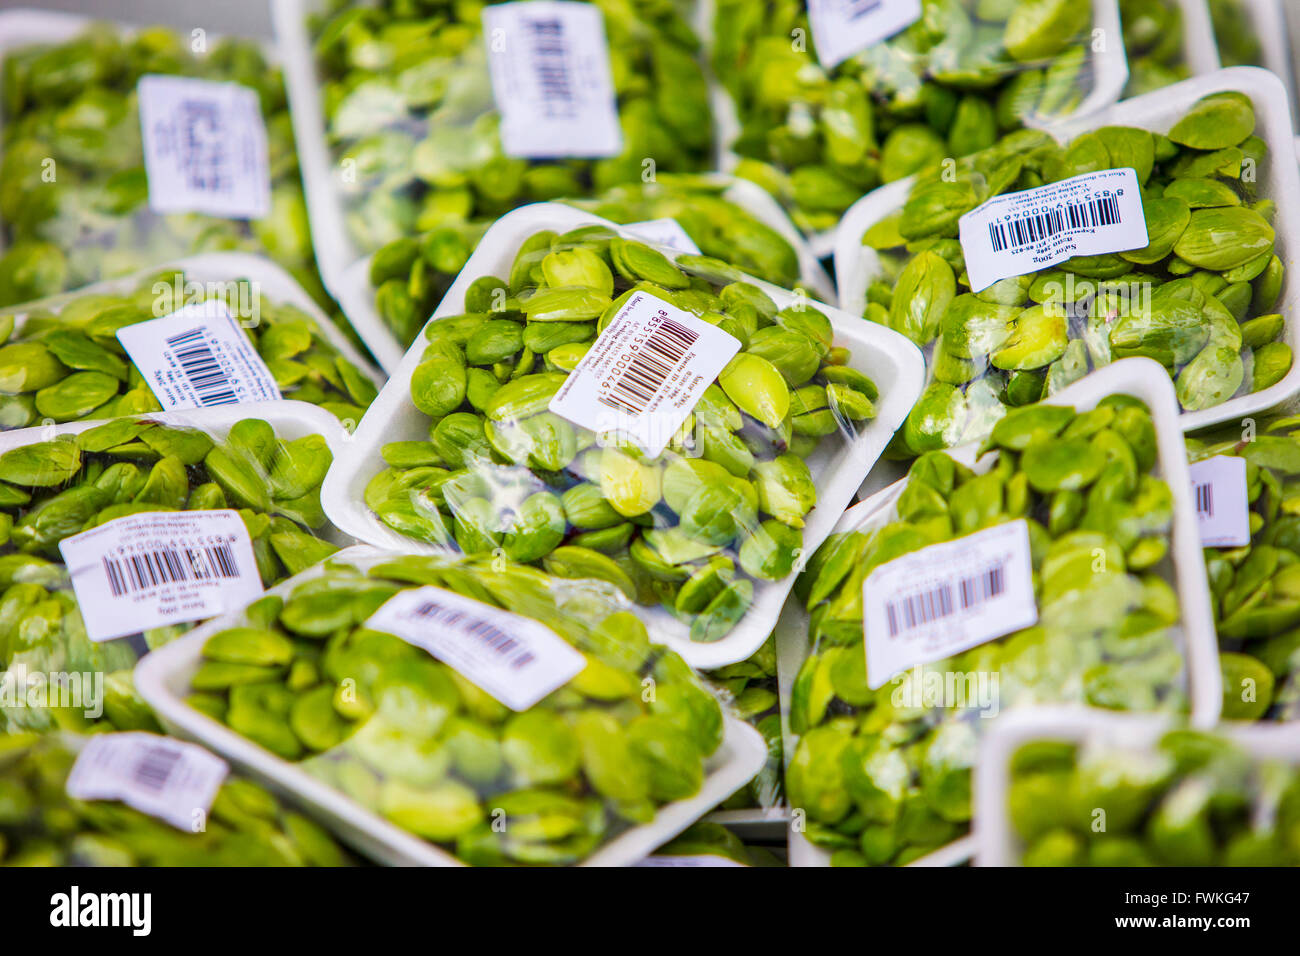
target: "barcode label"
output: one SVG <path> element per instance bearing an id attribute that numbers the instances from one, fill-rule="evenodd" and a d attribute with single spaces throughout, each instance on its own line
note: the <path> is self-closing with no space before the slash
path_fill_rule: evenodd
<path id="1" fill-rule="evenodd" d="M 631 415 L 641 415 L 653 400 L 655 395 L 698 339 L 699 335 L 683 325 L 665 317 L 652 331 L 605 391 L 599 395 L 599 400 L 608 407 L 624 411 Z"/>
<path id="2" fill-rule="evenodd" d="M 871 571 L 863 585 L 864 628 L 869 686 L 874 689 L 914 667 L 938 661 L 985 642 L 1035 624 L 1038 612 L 1034 597 L 1027 522 L 1019 520 L 980 531 L 954 541 L 933 545 L 883 564 Z"/>
<path id="3" fill-rule="evenodd" d="M 946 582 L 934 589 L 886 603 L 886 613 L 890 637 L 895 637 L 904 631 L 920 627 L 962 611 L 967 611 L 983 602 L 999 596 L 1005 591 L 1005 563 L 999 562 L 979 574 L 962 578 L 957 582 L 955 602 L 952 583 Z"/>
<path id="4" fill-rule="evenodd" d="M 1111 225 L 1123 222 L 1118 200 L 1115 196 L 1104 196 L 1082 203 L 1071 204 L 1005 222 L 989 223 L 990 238 L 994 251 L 1002 251 L 1032 244 L 1070 229 Z"/>
<path id="5" fill-rule="evenodd" d="M 77 800 L 117 800 L 183 830 L 195 832 L 202 828 L 213 801 L 230 770 L 224 761 L 200 747 L 170 738 L 142 732 L 91 735 L 76 758 L 65 785 L 67 794 Z"/>
<path id="6" fill-rule="evenodd" d="M 144 75 L 137 88 L 150 209 L 159 214 L 202 213 L 229 219 L 258 219 L 270 215 L 271 190 L 267 141 L 258 95 L 254 90 L 237 84 L 166 75 Z"/>
<path id="7" fill-rule="evenodd" d="M 524 158 L 603 157 L 619 155 L 623 144 L 601 10 L 594 5 L 566 0 L 525 0 L 521 2 L 489 5 L 481 11 L 494 100 L 501 115 L 500 133 L 504 151 L 508 156 Z"/>
<path id="8" fill-rule="evenodd" d="M 576 676 L 587 665 L 584 656 L 543 624 L 455 593 L 430 586 L 402 591 L 384 604 L 366 623 L 366 628 L 390 633 L 430 653 L 512 710 L 525 711 Z"/>
<path id="9" fill-rule="evenodd" d="M 120 557 L 104 557 L 103 562 L 113 596 L 120 597 L 131 591 L 141 591 L 170 582 L 205 580 L 237 577 L 238 569 L 233 552 L 228 544 L 220 543 L 206 548 L 168 548 Z"/>
<path id="10" fill-rule="evenodd" d="M 165 410 L 210 407 L 281 399 L 281 394 L 272 374 L 222 300 L 215 297 L 188 305 L 162 318 L 138 323 L 119 329 L 116 336 Z"/>
<path id="11" fill-rule="evenodd" d="M 629 298 L 551 400 L 549 410 L 583 428 L 628 440 L 651 456 L 658 456 L 684 423 L 701 396 L 739 349 L 741 343 L 729 334 L 662 299 L 644 292 L 636 292 Z"/>
<path id="12" fill-rule="evenodd" d="M 171 348 L 188 382 L 192 386 L 201 405 L 207 406 L 237 403 L 238 399 L 231 385 L 230 380 L 209 343 L 203 328 L 196 328 L 164 339 Z"/>
<path id="13" fill-rule="evenodd" d="M 846 59 L 890 37 L 920 19 L 922 10 L 921 0 L 808 0 L 807 9 L 818 59 L 824 68 L 831 69 Z"/>
<path id="14" fill-rule="evenodd" d="M 621 230 L 641 240 L 676 252 L 697 255 L 702 253 L 700 249 L 677 221 L 671 218 L 662 218 L 623 225 Z"/>
<path id="15" fill-rule="evenodd" d="M 261 579 L 246 526 L 236 510 L 177 512 L 153 512 L 124 516 L 63 540 L 59 546 L 83 614 L 88 637 L 93 641 L 106 641 L 159 626 L 198 621 L 242 605 L 262 594 Z"/>
<path id="16" fill-rule="evenodd" d="M 1044 270 L 1074 256 L 1099 255 L 1146 247 L 1148 239 L 1140 191 L 1134 169 L 1126 168 L 1089 173 L 1033 189 L 996 196 L 959 219 L 960 240 L 972 290 L 978 292 L 999 280 Z"/>
<path id="17" fill-rule="evenodd" d="M 1199 527 L 1202 547 L 1240 547 L 1250 544 L 1250 528 L 1245 459 L 1234 456 L 1216 456 L 1211 458 L 1189 464 L 1189 473 L 1192 483 L 1193 499 Z"/>

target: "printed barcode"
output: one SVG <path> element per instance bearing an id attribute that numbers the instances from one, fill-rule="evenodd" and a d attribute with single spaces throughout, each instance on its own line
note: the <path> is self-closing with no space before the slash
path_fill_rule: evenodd
<path id="1" fill-rule="evenodd" d="M 966 611 L 1004 593 L 1006 585 L 1004 565 L 1000 563 L 980 573 L 960 579 L 957 583 L 957 597 L 955 601 L 951 582 L 946 582 L 939 587 L 894 601 L 886 602 L 886 614 L 890 637 L 953 615 L 958 609 Z"/>
<path id="2" fill-rule="evenodd" d="M 598 397 L 604 405 L 638 416 L 645 411 L 656 393 L 698 339 L 699 334 L 670 318 L 663 318 L 661 322 L 608 390 Z"/>
<path id="3" fill-rule="evenodd" d="M 168 548 L 121 557 L 106 557 L 102 558 L 113 597 L 121 597 L 129 591 L 138 592 L 164 583 L 235 578 L 239 573 L 234 555 L 228 544 L 218 544 L 210 547 L 176 549 Z"/>
<path id="4" fill-rule="evenodd" d="M 873 12 L 880 7 L 882 0 L 844 0 L 842 11 L 845 19 L 851 21 L 857 20 Z"/>
<path id="5" fill-rule="evenodd" d="M 1020 248 L 1068 230 L 1120 224 L 1122 220 L 1117 197 L 1103 196 L 1086 202 L 1073 204 L 1005 222 L 989 223 L 989 233 L 994 252 Z"/>
<path id="6" fill-rule="evenodd" d="M 1198 515 L 1204 515 L 1210 518 L 1214 516 L 1213 486 L 1210 482 L 1195 486 L 1195 508 Z"/>
<path id="7" fill-rule="evenodd" d="M 180 750 L 167 747 L 150 747 L 144 751 L 133 772 L 133 779 L 142 786 L 156 793 L 162 792 L 174 770 L 181 760 L 182 754 Z"/>
<path id="8" fill-rule="evenodd" d="M 429 619 L 449 628 L 454 627 L 482 642 L 487 648 L 504 657 L 514 657 L 508 662 L 510 667 L 517 669 L 526 666 L 535 659 L 533 653 L 520 645 L 519 641 L 508 633 L 489 622 L 458 611 L 454 611 L 433 602 L 427 602 L 418 606 L 413 612 L 413 616 Z"/>
<path id="9" fill-rule="evenodd" d="M 165 342 L 172 348 L 174 357 L 179 363 L 200 404 L 204 407 L 237 403 L 238 399 L 227 374 L 218 361 L 201 327 L 166 338 Z"/>
<path id="10" fill-rule="evenodd" d="M 568 50 L 563 21 L 557 18 L 525 20 L 532 43 L 532 63 L 537 79 L 539 88 L 546 102 L 547 116 L 575 116 L 574 92 L 568 64 Z"/>
<path id="11" fill-rule="evenodd" d="M 221 134 L 219 105 L 209 99 L 187 99 L 180 102 L 181 114 L 180 126 L 184 173 L 190 188 L 199 191 L 217 193 L 230 193 L 234 185 L 226 170 L 226 159 Z"/>

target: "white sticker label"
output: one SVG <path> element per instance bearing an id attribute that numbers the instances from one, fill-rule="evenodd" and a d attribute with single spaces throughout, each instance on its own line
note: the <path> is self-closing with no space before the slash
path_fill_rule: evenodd
<path id="1" fill-rule="evenodd" d="M 165 410 L 184 409 L 277 400 L 282 397 L 273 376 L 222 300 L 213 298 L 187 305 L 166 317 L 125 326 L 117 331 L 117 338 Z"/>
<path id="2" fill-rule="evenodd" d="M 621 230 L 643 241 L 668 248 L 678 252 L 698 255 L 702 252 L 679 223 L 673 218 L 662 218 L 623 225 Z"/>
<path id="3" fill-rule="evenodd" d="M 1135 170 L 1126 168 L 1088 173 L 1038 188 L 996 196 L 959 218 L 960 241 L 972 291 L 979 292 L 1001 279 L 1034 273 L 1076 256 L 1099 255 L 1143 248 L 1149 244 L 1140 191 Z"/>
<path id="4" fill-rule="evenodd" d="M 123 516 L 59 542 L 59 550 L 68 569 L 90 640 L 100 642 L 140 632 L 148 628 L 201 620 L 244 605 L 256 598 L 264 591 L 247 528 L 236 510 L 150 512 Z"/>
<path id="5" fill-rule="evenodd" d="M 501 114 L 500 135 L 505 154 L 522 158 L 599 157 L 618 156 L 623 144 L 601 10 L 595 5 L 564 0 L 531 0 L 486 6 L 482 14 L 494 100 Z"/>
<path id="6" fill-rule="evenodd" d="M 977 532 L 953 541 L 932 545 L 885 563 L 872 571 L 863 584 L 864 626 L 869 687 L 876 690 L 900 672 L 942 659 L 1036 623 L 1038 614 L 1033 591 L 1028 525 L 1021 519 Z"/>
<path id="7" fill-rule="evenodd" d="M 615 434 L 634 443 L 652 457 L 659 456 L 682 425 L 704 392 L 740 348 L 739 339 L 655 296 L 640 291 L 633 294 L 601 334 L 549 403 L 549 410 L 575 424 L 601 434 Z"/>
<path id="8" fill-rule="evenodd" d="M 728 858 L 716 855 L 654 856 L 646 858 L 633 865 L 637 867 L 659 868 L 661 867 L 742 867 L 746 865 Z"/>
<path id="9" fill-rule="evenodd" d="M 200 747 L 171 738 L 143 732 L 125 732 L 90 736 L 77 757 L 65 785 L 68 796 L 80 800 L 117 800 L 182 830 L 196 833 L 203 829 L 212 804 L 230 769 L 224 761 Z"/>
<path id="10" fill-rule="evenodd" d="M 1202 545 L 1206 547 L 1238 547 L 1250 544 L 1250 528 L 1245 459 L 1233 456 L 1218 456 L 1192 463 L 1189 468 Z"/>
<path id="11" fill-rule="evenodd" d="M 247 87 L 180 76 L 143 75 L 137 87 L 150 208 L 157 213 L 203 213 L 230 219 L 260 219 L 270 214 L 271 192 L 267 139 L 257 92 Z"/>
<path id="12" fill-rule="evenodd" d="M 576 676 L 587 665 L 584 656 L 551 630 L 540 623 L 434 586 L 401 591 L 379 608 L 366 623 L 367 628 L 390 633 L 430 653 L 512 710 L 525 711 Z"/>
<path id="13" fill-rule="evenodd" d="M 859 52 L 899 32 L 919 19 L 922 13 L 921 0 L 808 0 L 807 9 L 818 58 L 823 68 L 830 69 Z"/>

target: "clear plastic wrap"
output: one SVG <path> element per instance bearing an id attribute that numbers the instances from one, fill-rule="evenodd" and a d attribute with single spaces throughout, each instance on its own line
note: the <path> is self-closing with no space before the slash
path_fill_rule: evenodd
<path id="1" fill-rule="evenodd" d="M 200 827 L 183 830 L 117 801 L 73 799 L 66 791 L 67 778 L 86 739 L 70 734 L 27 733 L 0 734 L 0 793 L 4 797 L 0 823 L 0 866 L 228 866 L 232 867 L 349 866 L 350 857 L 325 830 L 246 778 L 226 777 Z"/>
<path id="2" fill-rule="evenodd" d="M 288 107 L 280 70 L 269 62 L 259 42 L 235 38 L 218 39 L 159 26 L 132 30 L 84 18 L 20 10 L 3 13 L 5 40 L 0 46 L 4 107 L 3 162 L 0 166 L 0 230 L 6 250 L 0 254 L 0 304 L 23 303 L 197 252 L 227 250 L 258 252 L 276 259 L 322 306 L 332 307 L 316 269 Z M 136 90 L 139 79 L 149 74 L 190 77 L 242 86 L 257 93 L 265 126 L 271 191 L 269 213 L 262 218 L 238 219 L 193 212 L 161 214 L 151 211 Z"/>
<path id="3" fill-rule="evenodd" d="M 1172 721 L 1091 712 L 1031 708 L 998 726 L 982 753 L 978 794 L 978 866 L 1097 866 L 1271 867 L 1300 865 L 1295 835 L 1300 825 L 1300 754 L 1294 737 L 1279 728 L 1243 728 L 1225 725 L 1214 730 L 1193 729 Z"/>
<path id="4" fill-rule="evenodd" d="M 860 242 L 879 255 L 865 287 L 864 316 L 912 336 L 928 353 L 929 384 L 890 451 L 903 458 L 982 437 L 1009 410 L 1047 398 L 1094 369 L 1126 356 L 1150 356 L 1167 368 L 1183 411 L 1203 423 L 1278 401 L 1293 368 L 1292 336 L 1284 313 L 1286 218 L 1275 213 L 1290 197 L 1268 187 L 1265 170 L 1278 168 L 1247 94 L 1216 91 L 1149 125 L 1103 126 L 1079 134 L 1065 147 L 1040 132 L 1013 132 L 994 147 L 958 162 L 953 175 L 921 176 L 890 213 L 880 208 Z M 1140 186 L 1148 246 L 1110 254 L 1079 256 L 972 291 L 958 220 L 993 196 L 1015 193 L 1097 171 L 1132 168 Z M 1037 249 L 1051 234 L 1034 232 L 1013 245 Z M 1052 198 L 1053 209 L 1069 201 Z"/>
<path id="5" fill-rule="evenodd" d="M 726 715 L 718 699 L 676 653 L 652 643 L 621 591 L 603 581 L 563 579 L 497 559 L 389 555 L 368 550 L 362 556 L 342 555 L 150 657 L 139 674 L 142 691 L 164 716 L 220 753 L 291 790 L 352 842 L 374 841 L 381 859 L 426 864 L 514 865 L 623 864 L 634 862 L 690 824 L 760 769 L 764 747 L 754 731 Z"/>
<path id="6" fill-rule="evenodd" d="M 700 252 L 782 288 L 802 288 L 807 278 L 796 244 L 740 205 L 723 195 L 730 183 L 706 177 L 664 176 L 654 183 L 618 186 L 590 199 L 564 200 L 567 204 L 624 225 L 659 219 L 675 219 Z M 375 312 L 404 349 L 410 346 L 474 250 L 490 222 L 477 222 L 444 226 L 419 238 L 403 237 L 383 246 L 370 258 L 369 273 Z M 805 290 L 819 298 L 829 290 L 824 277 L 813 273 L 814 286 Z"/>
<path id="7" fill-rule="evenodd" d="M 1295 512 L 1293 496 L 1300 471 L 1300 421 L 1293 417 L 1247 419 L 1244 423 L 1187 437 L 1189 459 L 1194 463 L 1221 456 L 1245 459 L 1245 485 L 1240 491 L 1218 488 L 1217 510 L 1248 507 L 1248 542 L 1237 546 L 1205 547 L 1205 558 L 1219 642 L 1223 684 L 1223 717 L 1236 720 L 1300 721 L 1300 599 L 1291 581 L 1296 579 L 1294 567 L 1300 559 L 1300 517 Z"/>
<path id="8" fill-rule="evenodd" d="M 657 173 L 706 171 L 712 158 L 712 125 L 707 86 L 698 57 L 698 42 L 687 20 L 685 7 L 670 0 L 597 1 L 592 4 L 601 14 L 622 138 L 621 149 L 603 158 L 590 139 L 566 144 L 573 158 L 540 159 L 508 154 L 502 144 L 500 103 L 495 102 L 489 67 L 491 56 L 533 57 L 533 53 L 504 50 L 509 35 L 484 36 L 484 10 L 503 5 L 479 2 L 439 2 L 417 5 L 386 1 L 362 6 L 333 0 L 325 3 L 285 3 L 277 13 L 284 33 L 286 21 L 307 17 L 314 66 L 299 73 L 301 83 L 322 90 L 291 90 L 296 102 L 319 104 L 326 156 L 321 159 L 323 181 L 313 185 L 313 204 L 330 204 L 346 233 L 347 250 L 337 249 L 340 239 L 321 240 L 325 271 L 343 268 L 389 242 L 443 227 L 472 236 L 484 224 L 519 204 L 589 194 L 620 184 L 652 180 Z M 538 4 L 536 16 L 549 15 L 558 4 Z M 597 53 L 585 48 L 566 52 L 573 57 Z"/>
<path id="9" fill-rule="evenodd" d="M 515 211 L 495 225 L 357 432 L 362 447 L 383 453 L 386 469 L 371 461 L 346 462 L 327 482 L 327 508 L 364 540 L 387 547 L 503 554 L 565 577 L 596 577 L 615 583 L 640 604 L 659 608 L 651 625 L 698 667 L 732 663 L 754 652 L 771 631 L 794 564 L 848 501 L 913 397 L 916 352 L 899 336 L 861 342 L 834 311 L 765 285 L 712 258 L 682 254 L 673 259 L 599 219 L 559 206 L 539 205 Z M 583 397 L 601 381 L 605 399 Z M 694 657 L 691 644 L 714 657 Z"/>
<path id="10" fill-rule="evenodd" d="M 789 694 L 786 791 L 792 814 L 792 861 L 799 865 L 895 865 L 946 858 L 970 825 L 972 775 L 981 738 L 1007 711 L 1042 702 L 1214 716 L 1219 699 L 1210 637 L 1194 522 L 1186 473 L 1177 432 L 1159 435 L 1149 411 L 1116 376 L 1141 377 L 1147 369 L 1122 363 L 1102 383 L 1080 383 L 1093 391 L 1078 407 L 1043 404 L 1009 413 L 986 445 L 926 454 L 914 464 L 908 478 L 857 507 L 812 558 L 794 593 L 809 617 L 787 621 L 778 635 L 783 660 L 799 661 Z M 882 679 L 869 673 L 865 657 L 895 647 L 893 635 L 863 627 L 872 571 L 924 547 L 1022 523 L 1027 533 L 1035 624 L 992 639 L 955 645 L 967 649 L 940 661 L 919 653 L 911 667 Z M 937 620 L 947 627 L 955 608 L 936 597 L 928 612 L 910 598 L 896 602 L 900 634 Z M 974 598 L 983 578 L 953 579 L 963 610 L 1014 590 L 1015 571 L 1005 570 Z M 985 562 L 998 558 L 1000 545 L 983 545 Z M 1010 605 L 996 609 L 1002 621 L 1016 612 Z M 1168 429 L 1168 409 L 1159 410 L 1160 430 Z"/>
<path id="11" fill-rule="evenodd" d="M 1124 78 L 1119 44 L 1096 43 L 1115 17 L 1112 0 L 1007 0 L 923 0 L 921 20 L 828 70 L 819 64 L 804 3 L 797 0 L 716 0 L 712 55 L 715 73 L 734 101 L 738 130 L 728 147 L 737 160 L 733 173 L 755 180 L 787 205 L 796 224 L 808 234 L 825 234 L 857 199 L 878 186 L 987 147 L 1002 133 L 1027 123 L 1042 124 L 1082 108 L 1083 112 L 1117 99 Z"/>
<path id="12" fill-rule="evenodd" d="M 262 419 L 211 410 L 10 432 L 0 437 L 0 697 L 0 721 L 11 729 L 84 729 L 103 724 L 119 729 L 157 729 L 154 717 L 135 692 L 130 673 L 138 658 L 189 629 L 194 618 L 178 608 L 167 622 L 127 636 L 94 640 L 86 623 L 105 608 L 81 609 L 59 546 L 66 538 L 130 515 L 235 509 L 246 528 L 261 586 L 269 586 L 332 554 L 344 540 L 328 525 L 319 503 L 320 483 L 344 433 L 325 413 L 297 403 L 266 403 Z M 150 563 L 121 592 L 146 611 L 161 582 L 186 580 L 215 567 L 198 557 L 190 575 L 156 548 L 143 558 Z"/>
<path id="13" fill-rule="evenodd" d="M 118 336 L 120 330 L 207 303 L 222 302 L 230 317 L 229 332 L 237 341 L 246 338 L 261 358 L 282 397 L 317 405 L 354 426 L 376 394 L 383 377 L 364 360 L 289 276 L 265 259 L 239 254 L 215 253 L 180 260 L 165 268 L 112 280 L 0 311 L 0 430 L 163 411 L 152 383 L 135 364 Z M 179 365 L 195 398 L 211 407 L 250 399 L 233 384 L 237 375 L 227 355 L 211 352 L 211 343 L 195 342 L 192 362 Z M 215 314 L 194 318 L 214 329 L 227 327 L 222 316 Z M 176 331 L 191 329 L 178 319 Z"/>

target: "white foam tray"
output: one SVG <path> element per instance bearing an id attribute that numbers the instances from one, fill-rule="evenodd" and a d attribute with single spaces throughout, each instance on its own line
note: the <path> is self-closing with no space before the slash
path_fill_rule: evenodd
<path id="1" fill-rule="evenodd" d="M 1290 21 L 1295 20 L 1300 27 L 1300 5 L 1292 3 L 1292 10 L 1288 13 L 1284 0 L 1240 0 L 1243 6 L 1251 28 L 1260 42 L 1262 50 L 1262 65 L 1276 74 L 1282 81 L 1287 92 L 1294 121 L 1300 122 L 1300 107 L 1297 103 L 1297 89 L 1291 53 Z"/>
<path id="2" fill-rule="evenodd" d="M 336 297 L 353 327 L 383 368 L 390 373 L 395 371 L 405 353 L 405 347 L 384 324 L 375 307 L 375 289 L 369 282 L 372 254 L 359 261 L 352 263 L 343 270 L 339 279 Z M 836 295 L 834 286 L 819 260 L 804 241 L 777 201 L 758 185 L 748 180 L 716 175 L 709 178 L 728 184 L 723 196 L 778 232 L 792 245 L 799 263 L 801 280 L 828 304 L 834 304 Z M 337 202 L 337 194 L 332 194 L 331 202 Z"/>
<path id="3" fill-rule="evenodd" d="M 382 387 L 386 379 L 368 360 L 364 358 L 290 274 L 271 260 L 251 253 L 229 252 L 210 252 L 165 262 L 141 271 L 100 281 L 84 287 L 8 308 L 5 312 L 14 314 L 17 328 L 22 329 L 27 313 L 38 308 L 59 311 L 69 302 L 84 295 L 97 293 L 122 294 L 131 291 L 146 279 L 164 270 L 181 270 L 189 281 L 222 283 L 246 279 L 271 303 L 291 304 L 306 313 L 315 323 L 324 338 L 378 387 Z"/>
<path id="4" fill-rule="evenodd" d="M 240 622 L 242 611 L 212 619 L 183 637 L 145 656 L 134 671 L 135 686 L 169 733 L 198 742 L 229 760 L 235 767 L 294 800 L 346 842 L 377 861 L 398 866 L 463 866 L 449 853 L 396 826 L 304 771 L 300 766 L 275 755 L 184 703 L 190 680 L 201 662 L 201 649 L 210 635 Z M 760 772 L 767 755 L 761 734 L 744 722 L 727 715 L 721 747 L 708 761 L 705 778 L 697 795 L 662 807 L 651 822 L 626 830 L 587 859 L 582 866 L 625 866 L 639 861 L 706 814 Z M 364 546 L 336 554 L 332 561 L 346 561 L 363 570 L 397 555 Z M 319 565 L 271 589 L 268 593 L 286 595 L 301 582 L 322 575 Z"/>
<path id="5" fill-rule="evenodd" d="M 1270 146 L 1270 156 L 1260 173 L 1260 195 L 1277 202 L 1275 251 L 1287 269 L 1277 310 L 1287 317 L 1285 340 L 1300 358 L 1300 276 L 1295 275 L 1300 246 L 1300 172 L 1290 156 L 1295 140 L 1286 93 L 1279 79 L 1268 71 L 1254 67 L 1236 67 L 1198 76 L 1145 95 L 1126 100 L 1088 118 L 1068 121 L 1050 132 L 1063 142 L 1091 129 L 1107 125 L 1132 125 L 1164 133 L 1202 96 L 1230 89 L 1247 93 L 1255 104 L 1256 131 Z M 837 232 L 834 263 L 840 293 L 839 308 L 855 316 L 864 314 L 868 284 L 882 272 L 877 252 L 861 243 L 866 229 L 902 208 L 913 181 L 909 179 L 893 183 L 864 197 L 847 212 Z M 1300 393 L 1300 359 L 1280 382 L 1260 392 L 1239 396 L 1212 408 L 1181 414 L 1181 426 L 1187 431 L 1260 413 Z"/>
<path id="6" fill-rule="evenodd" d="M 1182 15 L 1182 47 L 1185 64 L 1193 77 L 1211 73 L 1221 68 L 1212 22 L 1206 0 L 1174 0 Z"/>
<path id="7" fill-rule="evenodd" d="M 1188 681 L 1191 720 L 1199 726 L 1211 726 L 1218 720 L 1221 706 L 1221 680 L 1212 611 L 1182 434 L 1180 429 L 1173 386 L 1156 362 L 1143 358 L 1124 359 L 1091 374 L 1053 396 L 1046 404 L 1071 406 L 1082 412 L 1094 408 L 1102 398 L 1112 394 L 1128 394 L 1144 402 L 1151 412 L 1157 435 L 1157 457 L 1153 473 L 1169 484 L 1174 502 L 1170 553 L 1174 571 L 1174 585 L 1182 612 L 1181 637 Z M 798 601 L 789 601 L 777 626 L 778 678 L 781 696 L 784 750 L 788 767 L 796 744 L 788 726 L 788 700 L 798 670 L 808 653 L 808 616 Z M 883 525 L 896 517 L 895 505 L 906 484 L 905 478 L 849 510 L 833 531 L 840 532 Z M 830 853 L 813 845 L 791 827 L 789 840 L 791 866 L 829 866 Z M 968 857 L 974 846 L 963 839 L 961 852 L 951 843 L 911 865 L 951 865 Z M 949 450 L 953 458 L 981 473 L 991 468 L 996 456 L 988 455 L 977 463 L 978 443 L 971 443 Z"/>
<path id="8" fill-rule="evenodd" d="M 1087 117 L 1119 100 L 1128 78 L 1128 67 L 1124 48 L 1117 0 L 1090 0 L 1093 4 L 1093 21 L 1091 35 L 1118 38 L 1117 42 L 1108 42 L 1101 52 L 1090 50 L 1093 69 L 1093 86 L 1070 119 Z M 712 100 L 718 153 L 717 167 L 725 172 L 731 172 L 741 158 L 728 148 L 739 133 L 741 128 L 734 102 L 720 84 L 714 84 Z M 820 258 L 832 256 L 836 252 L 839 227 L 807 236 L 807 241 L 814 254 Z M 712 40 L 712 24 L 710 19 L 707 37 Z M 836 273 L 836 282 L 842 286 L 843 278 Z"/>
<path id="9" fill-rule="evenodd" d="M 268 422 L 280 439 L 293 440 L 314 434 L 322 435 L 336 461 L 347 449 L 352 438 L 333 415 L 315 406 L 302 402 L 281 400 L 277 401 L 150 413 L 123 417 L 148 419 L 172 426 L 198 429 L 219 440 L 224 439 L 232 426 L 243 419 L 254 418 Z M 106 420 L 81 420 L 73 422 L 30 427 L 0 433 L 0 454 L 22 446 L 53 440 L 60 435 L 75 435 L 102 424 Z M 354 545 L 356 540 L 328 523 L 324 528 L 316 529 L 313 533 L 342 547 Z"/>
<path id="10" fill-rule="evenodd" d="M 808 461 L 817 483 L 818 501 L 803 530 L 803 548 L 809 552 L 823 541 L 920 394 L 924 363 L 919 350 L 901 334 L 824 307 L 834 329 L 835 342 L 851 349 L 850 365 L 871 377 L 880 390 L 876 419 L 866 423 L 853 441 L 832 452 L 818 450 Z M 435 546 L 400 535 L 383 524 L 364 504 L 364 491 L 371 478 L 385 468 L 380 449 L 390 441 L 427 439 L 429 419 L 408 400 L 411 377 L 421 360 L 426 340 L 421 336 L 406 354 L 355 432 L 353 452 L 333 463 L 322 490 L 322 503 L 330 519 L 363 542 L 398 551 L 440 553 Z M 692 642 L 688 636 L 688 627 L 661 609 L 637 608 L 655 639 L 674 647 L 694 668 L 710 669 L 741 661 L 755 652 L 769 635 L 793 581 L 792 574 L 779 582 L 756 582 L 754 604 L 742 620 L 725 638 L 711 643 Z M 560 204 L 533 204 L 510 212 L 493 225 L 435 312 L 434 318 L 463 313 L 465 289 L 479 276 L 507 274 L 518 248 L 527 237 L 544 228 L 562 232 L 584 225 L 602 225 L 617 231 L 615 224 Z M 790 293 L 754 280 L 782 308 L 797 301 Z"/>
<path id="11" fill-rule="evenodd" d="M 979 760 L 975 772 L 973 797 L 974 807 L 975 866 L 1017 866 L 1021 847 L 1010 816 L 1007 799 L 1011 760 L 1021 746 L 1034 740 L 1057 740 L 1129 750 L 1154 747 L 1164 732 L 1179 725 L 1166 715 L 1124 714 L 1091 708 L 1031 707 L 1008 713 L 981 739 Z M 1287 726 L 1232 722 L 1216 726 L 1213 730 L 1236 742 L 1255 758 L 1300 764 L 1300 736 Z"/>

